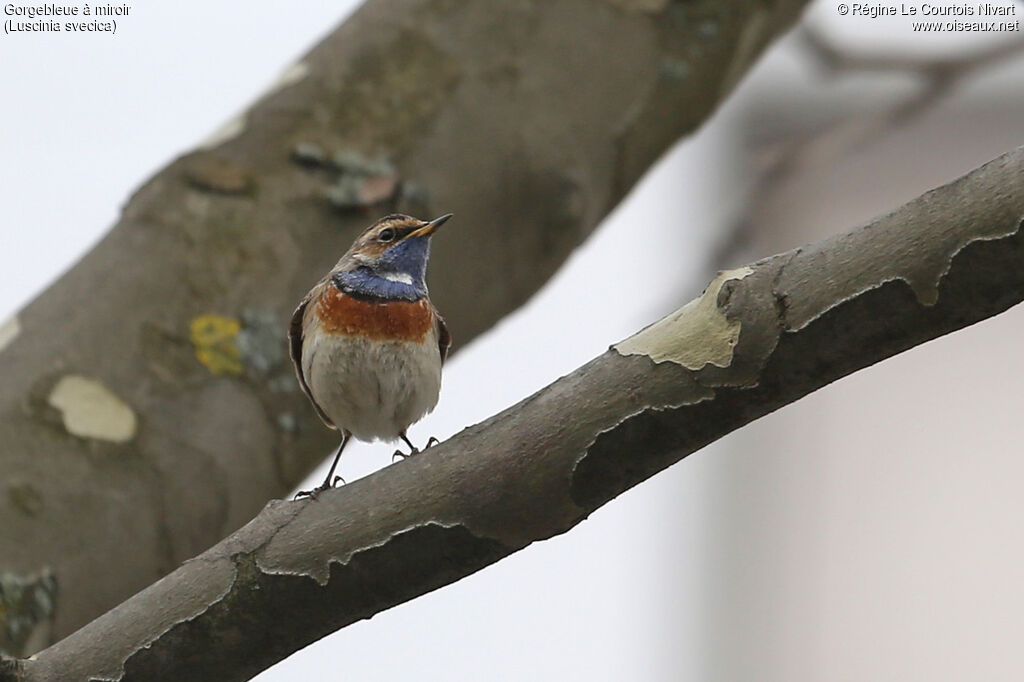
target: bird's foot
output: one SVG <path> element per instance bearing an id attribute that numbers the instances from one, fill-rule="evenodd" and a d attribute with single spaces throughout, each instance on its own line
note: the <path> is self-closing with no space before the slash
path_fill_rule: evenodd
<path id="1" fill-rule="evenodd" d="M 306 497 L 316 500 L 320 493 L 326 490 L 334 488 L 338 486 L 339 480 L 343 486 L 346 484 L 345 480 L 340 476 L 334 476 L 332 481 L 325 480 L 323 484 L 312 489 L 300 491 L 295 494 L 293 500 L 297 500 Z"/>
<path id="2" fill-rule="evenodd" d="M 330 488 L 330 486 L 324 484 L 312 489 L 299 491 L 293 496 L 293 501 L 307 497 L 314 500 L 317 499 L 320 493 Z"/>
<path id="3" fill-rule="evenodd" d="M 421 453 L 424 450 L 428 449 L 434 445 L 441 443 L 436 437 L 431 436 L 422 450 L 415 447 L 407 439 L 406 442 L 410 447 L 411 451 L 407 454 L 399 450 L 394 451 L 392 459 L 394 463 L 397 458 L 405 459 Z"/>
<path id="4" fill-rule="evenodd" d="M 393 454 L 392 459 L 393 463 L 397 458 L 406 459 L 420 453 L 420 450 L 414 447 L 413 447 L 410 453 L 405 453 L 400 450 L 396 450 Z"/>

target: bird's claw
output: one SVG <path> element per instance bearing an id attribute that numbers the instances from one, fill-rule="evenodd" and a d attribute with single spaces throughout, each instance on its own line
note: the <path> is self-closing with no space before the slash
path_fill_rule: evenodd
<path id="1" fill-rule="evenodd" d="M 343 485 L 347 483 L 341 476 L 335 476 L 333 480 L 329 483 L 326 481 L 321 485 L 309 490 L 298 491 L 293 498 L 293 501 L 306 497 L 316 500 L 323 491 L 337 487 L 339 480 Z"/>
<path id="2" fill-rule="evenodd" d="M 396 450 L 393 454 L 392 459 L 393 463 L 397 458 L 406 459 L 418 454 L 434 445 L 441 443 L 436 437 L 431 436 L 422 450 L 417 448 L 410 443 L 409 443 L 411 450 L 408 454 L 405 453 L 400 450 Z"/>
<path id="3" fill-rule="evenodd" d="M 410 453 L 406 454 L 400 450 L 396 450 L 393 454 L 392 459 L 393 463 L 397 458 L 406 459 L 415 455 L 419 453 L 419 450 L 414 448 Z"/>
<path id="4" fill-rule="evenodd" d="M 306 497 L 314 500 L 318 498 L 319 494 L 328 488 L 330 486 L 322 485 L 312 489 L 299 491 L 293 496 L 293 501 Z"/>

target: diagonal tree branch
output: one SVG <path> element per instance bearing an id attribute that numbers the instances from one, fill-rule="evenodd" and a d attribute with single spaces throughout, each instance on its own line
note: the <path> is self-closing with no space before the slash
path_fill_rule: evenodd
<path id="1" fill-rule="evenodd" d="M 427 452 L 309 501 L 271 503 L 243 529 L 89 625 L 26 662 L 9 662 L 0 682 L 60 679 L 161 680 L 242 680 L 334 630 L 456 580 L 531 544 L 569 530 L 605 502 L 719 437 L 841 377 L 921 343 L 1006 310 L 1024 297 L 1024 146 L 870 224 L 808 246 L 718 275 L 701 297 L 527 399 Z"/>
<path id="2" fill-rule="evenodd" d="M 248 521 L 268 498 L 291 490 L 332 446 L 333 436 L 317 423 L 291 373 L 284 342 L 286 322 L 297 300 L 376 214 L 396 209 L 421 216 L 457 213 L 451 237 L 436 242 L 429 284 L 459 343 L 465 343 L 532 295 L 663 151 L 706 118 L 769 43 L 795 20 L 806 0 L 756 1 L 583 0 L 456 2 L 432 0 L 371 0 L 285 74 L 277 85 L 205 144 L 161 170 L 129 200 L 119 222 L 95 249 L 13 319 L 0 326 L 0 519 L 0 579 L 13 589 L 0 592 L 0 648 L 29 654 L 38 642 L 70 633 Z M 109 559 L 130 544 L 134 551 L 115 563 Z"/>

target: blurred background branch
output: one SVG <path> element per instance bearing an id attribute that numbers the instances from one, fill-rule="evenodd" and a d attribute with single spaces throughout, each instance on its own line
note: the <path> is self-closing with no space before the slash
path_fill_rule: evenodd
<path id="1" fill-rule="evenodd" d="M 712 258 L 712 263 L 729 263 L 750 253 L 745 250 L 753 231 L 764 228 L 756 223 L 764 202 L 771 201 L 784 185 L 803 176 L 829 172 L 829 168 L 855 153 L 869 143 L 876 143 L 929 112 L 973 78 L 988 69 L 996 68 L 1024 54 L 1024 39 L 1019 34 L 974 48 L 970 51 L 938 54 L 918 54 L 905 48 L 892 47 L 883 52 L 876 47 L 863 44 L 846 45 L 836 39 L 820 22 L 809 21 L 801 24 L 792 34 L 793 48 L 802 51 L 808 63 L 824 81 L 837 81 L 853 74 L 868 73 L 885 78 L 909 78 L 913 85 L 902 95 L 866 108 L 854 106 L 852 102 L 822 125 L 792 128 L 785 136 L 757 141 L 757 149 L 751 150 L 757 161 L 757 171 L 744 206 L 730 229 L 723 232 L 721 244 Z"/>

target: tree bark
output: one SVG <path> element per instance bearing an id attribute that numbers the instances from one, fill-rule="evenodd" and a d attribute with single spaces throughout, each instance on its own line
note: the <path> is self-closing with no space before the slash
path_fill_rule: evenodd
<path id="1" fill-rule="evenodd" d="M 1024 146 L 870 224 L 808 246 L 718 275 L 701 297 L 513 407 L 422 454 L 311 500 L 271 503 L 247 526 L 146 590 L 27 662 L 10 663 L 0 682 L 48 680 L 59 672 L 77 679 L 146 680 L 243 680 L 330 632 L 467 575 L 536 541 L 566 532 L 607 501 L 719 437 L 845 375 L 924 342 L 1006 310 L 1024 297 Z"/>
<path id="2" fill-rule="evenodd" d="M 376 215 L 393 209 L 425 217 L 451 211 L 457 216 L 436 245 L 430 276 L 432 294 L 460 343 L 471 339 L 533 294 L 664 150 L 709 115 L 770 40 L 793 23 L 803 0 L 676 3 L 665 0 L 545 1 L 372 0 L 285 74 L 278 85 L 200 148 L 164 168 L 130 199 L 118 224 L 85 258 L 0 329 L 0 463 L 4 487 L 0 494 L 0 581 L 0 648 L 23 654 L 76 629 L 249 520 L 268 499 L 292 489 L 332 447 L 334 435 L 320 426 L 294 381 L 283 341 L 286 322 L 296 302 Z"/>

